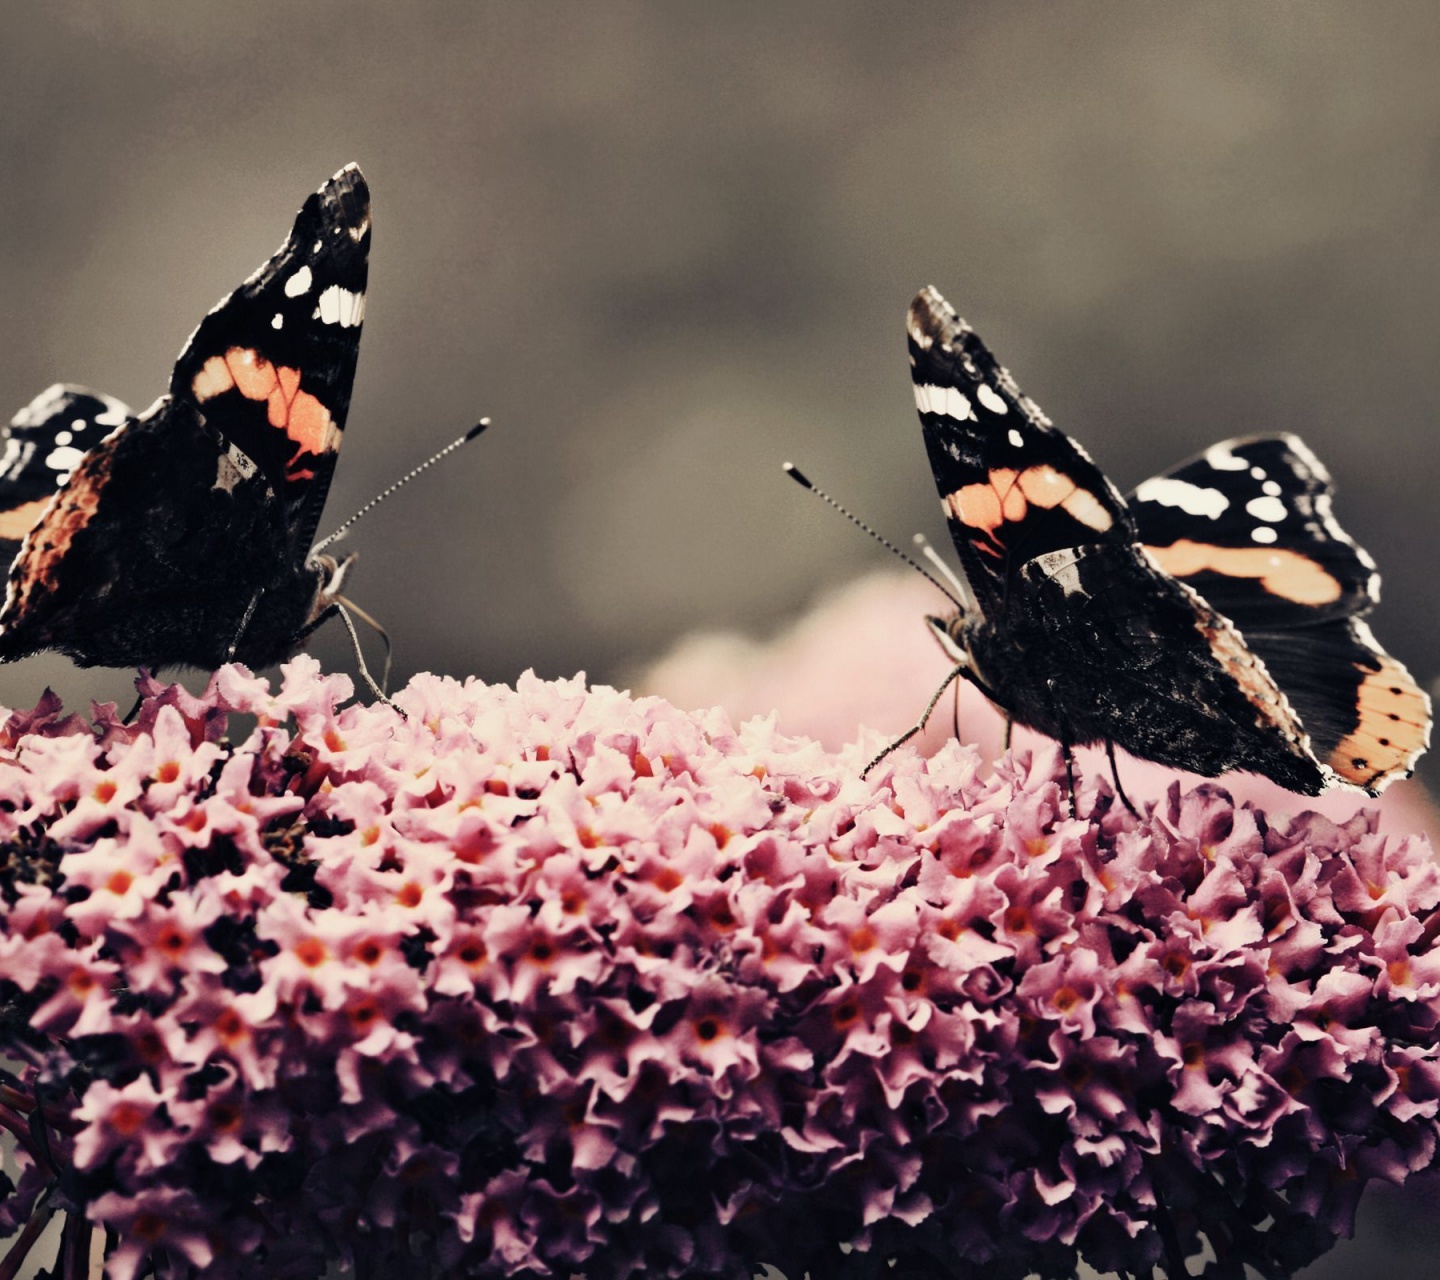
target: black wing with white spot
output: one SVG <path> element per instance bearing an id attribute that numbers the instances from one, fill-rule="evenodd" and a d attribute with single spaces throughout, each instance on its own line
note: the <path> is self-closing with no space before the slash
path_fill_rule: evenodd
<path id="1" fill-rule="evenodd" d="M 0 437 L 0 562 L 7 566 L 13 563 L 27 534 L 36 526 L 60 486 L 65 484 L 85 454 L 132 417 L 127 407 L 116 399 L 74 385 L 54 384 L 18 413 Z"/>
<path id="2" fill-rule="evenodd" d="M 1331 511 L 1332 486 L 1326 469 L 1297 437 L 1284 435 L 1227 441 L 1138 488 L 1130 500 L 1142 542 L 1153 561 L 1234 623 L 1300 717 L 1316 757 L 1349 784 L 1374 792 L 1410 772 L 1429 741 L 1430 701 L 1402 665 L 1382 649 L 1362 619 L 1378 601 L 1380 580 L 1373 559 L 1340 528 Z"/>
<path id="3" fill-rule="evenodd" d="M 177 401 L 195 403 L 205 420 L 242 459 L 255 463 L 282 500 L 291 543 L 300 557 L 309 551 L 336 463 L 356 372 L 365 301 L 371 231 L 369 190 L 357 166 L 343 168 L 305 201 L 283 246 L 242 285 L 220 302 L 200 323 L 175 364 L 170 390 Z"/>
<path id="4" fill-rule="evenodd" d="M 985 615 L 999 617 L 1023 566 L 1040 555 L 1100 543 L 1127 545 L 1134 541 L 1132 521 L 1123 499 L 1081 448 L 1065 434 L 1053 428 L 1038 407 L 1024 395 L 975 334 L 934 288 L 926 288 L 912 301 L 907 326 L 914 392 L 930 463 L 964 572 Z"/>
<path id="5" fill-rule="evenodd" d="M 1130 498 L 1140 540 L 1165 571 L 1186 582 L 1247 633 L 1310 625 L 1322 619 L 1365 614 L 1378 602 L 1379 579 L 1373 559 L 1342 530 L 1331 511 L 1332 484 L 1324 467 L 1295 435 L 1281 435 L 1225 441 L 1165 474 L 1143 482 Z"/>

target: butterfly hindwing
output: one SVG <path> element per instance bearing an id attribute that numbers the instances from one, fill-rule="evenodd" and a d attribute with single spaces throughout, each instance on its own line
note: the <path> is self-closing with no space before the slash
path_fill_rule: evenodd
<path id="1" fill-rule="evenodd" d="M 1343 616 L 1281 631 L 1246 633 L 1246 643 L 1258 655 L 1301 718 L 1311 738 L 1312 751 L 1345 783 L 1376 794 L 1392 781 L 1408 776 L 1430 741 L 1431 701 L 1402 664 L 1383 650 L 1362 618 Z"/>
<path id="2" fill-rule="evenodd" d="M 1087 455 L 1066 434 L 1056 430 L 937 291 L 926 288 L 912 302 L 907 325 L 915 395 L 931 465 L 967 580 L 988 613 L 1001 610 L 1017 573 L 1026 562 L 1046 553 L 1099 542 L 1133 542 L 1131 521 L 1123 500 Z"/>
<path id="3" fill-rule="evenodd" d="M 76 386 L 55 383 L 16 414 L 0 439 L 0 563 L 12 564 L 24 540 L 86 452 L 130 417 L 130 412 L 119 400 Z"/>
<path id="4" fill-rule="evenodd" d="M 11 570 L 0 625 L 0 659 L 11 659 L 44 649 L 58 649 L 84 665 L 217 665 L 225 656 L 250 598 L 263 586 L 284 580 L 292 573 L 279 508 L 266 480 L 258 473 L 219 481 L 224 456 L 191 405 L 166 397 L 138 419 L 127 422 L 85 453 L 23 544 Z"/>

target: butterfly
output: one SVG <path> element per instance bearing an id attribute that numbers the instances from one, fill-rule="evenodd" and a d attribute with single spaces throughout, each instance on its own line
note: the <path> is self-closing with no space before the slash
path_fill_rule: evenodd
<path id="1" fill-rule="evenodd" d="M 0 662 L 57 649 L 82 665 L 215 667 L 231 659 L 259 669 L 289 657 L 335 609 L 352 557 L 340 560 L 310 551 L 341 442 L 357 362 L 371 237 L 368 188 L 357 166 L 344 168 L 307 199 L 279 251 L 201 321 L 175 364 L 168 392 L 138 416 L 115 399 L 72 385 L 51 386 L 16 416 L 0 440 L 0 562 L 10 564 L 0 619 Z"/>
<path id="2" fill-rule="evenodd" d="M 1287 434 L 1224 441 L 1123 497 L 1077 443 L 1053 426 L 942 297 L 928 287 L 911 304 L 907 327 L 915 397 L 930 462 L 963 572 L 958 613 L 926 619 L 956 668 L 1010 718 L 1059 741 L 1069 762 L 1071 747 L 1104 743 L 1143 758 L 1206 776 L 1247 770 L 1307 796 L 1342 786 L 1375 795 L 1410 772 L 1429 742 L 1431 702 L 1402 665 L 1380 647 L 1363 618 L 1379 600 L 1376 564 L 1338 525 L 1331 510 L 1331 479 L 1298 437 Z"/>

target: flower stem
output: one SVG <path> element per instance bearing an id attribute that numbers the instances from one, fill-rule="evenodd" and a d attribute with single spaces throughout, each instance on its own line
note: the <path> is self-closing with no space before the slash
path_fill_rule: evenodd
<path id="1" fill-rule="evenodd" d="M 54 1172 L 54 1167 L 46 1152 L 39 1147 L 34 1141 L 29 1122 L 24 1115 L 0 1103 L 0 1127 L 9 1131 L 14 1137 L 16 1141 L 37 1164 L 50 1172 Z"/>
<path id="2" fill-rule="evenodd" d="M 46 1206 L 37 1210 L 28 1221 L 15 1242 L 0 1261 L 0 1280 L 14 1280 L 31 1249 L 48 1224 L 55 1211 L 54 1206 Z"/>

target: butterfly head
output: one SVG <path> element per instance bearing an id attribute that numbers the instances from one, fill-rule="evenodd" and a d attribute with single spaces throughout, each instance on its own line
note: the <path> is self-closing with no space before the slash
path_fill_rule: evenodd
<path id="1" fill-rule="evenodd" d="M 326 554 L 312 554 L 307 563 L 307 569 L 314 575 L 317 585 L 314 601 L 311 607 L 311 615 L 307 622 L 314 622 L 334 605 L 342 600 L 347 577 L 358 557 L 356 552 L 340 558 Z"/>
<path id="2" fill-rule="evenodd" d="M 967 634 L 971 616 L 962 611 L 946 616 L 927 616 L 925 620 L 947 657 L 954 666 L 968 673 L 973 667 Z"/>

